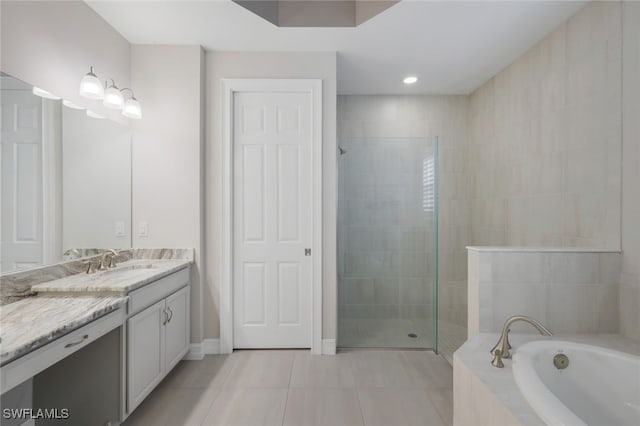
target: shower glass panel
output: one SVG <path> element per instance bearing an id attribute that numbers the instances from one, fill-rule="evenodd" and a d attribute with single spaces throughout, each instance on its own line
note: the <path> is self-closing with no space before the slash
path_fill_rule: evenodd
<path id="1" fill-rule="evenodd" d="M 338 262 L 338 347 L 410 348 L 437 349 L 437 212 L 438 138 L 379 138 L 349 139 L 339 139 Z"/>

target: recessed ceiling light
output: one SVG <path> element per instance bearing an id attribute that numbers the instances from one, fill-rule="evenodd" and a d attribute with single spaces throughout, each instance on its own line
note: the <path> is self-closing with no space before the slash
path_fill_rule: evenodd
<path id="1" fill-rule="evenodd" d="M 414 76 L 409 76 L 405 78 L 404 78 L 403 82 L 405 83 L 403 84 L 413 84 L 417 82 L 418 80 L 418 78 Z"/>

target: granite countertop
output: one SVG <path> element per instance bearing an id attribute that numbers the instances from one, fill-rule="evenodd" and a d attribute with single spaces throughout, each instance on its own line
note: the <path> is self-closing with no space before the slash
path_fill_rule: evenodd
<path id="1" fill-rule="evenodd" d="M 115 268 L 90 274 L 83 273 L 72 275 L 32 286 L 31 290 L 39 295 L 70 294 L 76 293 L 89 294 L 111 294 L 124 295 L 151 282 L 191 265 L 193 261 L 189 259 L 137 259 L 118 264 Z"/>
<path id="2" fill-rule="evenodd" d="M 0 365 L 3 365 L 56 339 L 86 324 L 123 306 L 127 302 L 128 296 L 78 296 L 68 297 L 58 296 L 52 297 L 46 296 L 28 297 L 28 298 L 9 304 L 0 307 L 0 322 L 2 326 L 0 330 Z"/>
<path id="3" fill-rule="evenodd" d="M 499 333 L 481 333 L 472 337 L 454 353 L 454 369 L 457 362 L 461 362 L 467 367 L 522 424 L 526 426 L 543 426 L 544 422 L 540 419 L 522 395 L 513 377 L 512 366 L 512 359 L 504 361 L 505 367 L 501 369 L 493 367 L 490 363 L 492 356 L 489 352 L 498 339 Z M 577 334 L 555 335 L 551 337 L 545 337 L 535 334 L 512 334 L 508 335 L 514 352 L 525 343 L 537 340 L 554 340 L 574 342 L 604 347 L 633 354 L 640 355 L 640 344 L 622 336 L 614 334 L 603 334 L 597 335 Z"/>

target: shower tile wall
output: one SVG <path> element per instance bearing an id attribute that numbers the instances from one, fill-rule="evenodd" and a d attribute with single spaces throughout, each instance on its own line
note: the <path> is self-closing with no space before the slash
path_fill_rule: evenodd
<path id="1" fill-rule="evenodd" d="M 620 249 L 621 232 L 621 149 L 622 63 L 621 2 L 596 2 L 591 2 L 506 68 L 470 95 L 469 113 L 470 153 L 476 160 L 473 169 L 475 186 L 472 200 L 474 245 L 549 246 L 577 246 Z"/>
<path id="2" fill-rule="evenodd" d="M 466 246 L 471 244 L 471 218 L 469 209 L 472 186 L 467 144 L 467 97 L 463 96 L 345 95 L 338 97 L 338 138 L 428 137 L 439 136 L 439 200 L 438 237 L 439 242 L 438 259 L 439 278 L 438 291 L 439 341 L 442 345 L 447 339 L 449 348 L 454 349 L 466 339 L 467 307 L 467 285 L 466 281 L 467 267 Z"/>
<path id="3" fill-rule="evenodd" d="M 429 319 L 433 311 L 433 288 L 435 275 L 433 222 L 434 218 L 433 206 L 423 206 L 423 161 L 433 157 L 433 141 L 425 139 L 386 139 L 342 140 L 338 142 L 347 152 L 339 158 L 340 185 L 339 194 L 339 318 L 370 318 Z"/>

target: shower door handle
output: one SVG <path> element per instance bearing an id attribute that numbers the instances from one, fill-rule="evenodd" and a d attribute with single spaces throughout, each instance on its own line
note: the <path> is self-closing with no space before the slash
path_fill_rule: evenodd
<path id="1" fill-rule="evenodd" d="M 305 254 L 305 256 L 311 256 L 311 248 L 305 248 L 304 252 Z"/>

